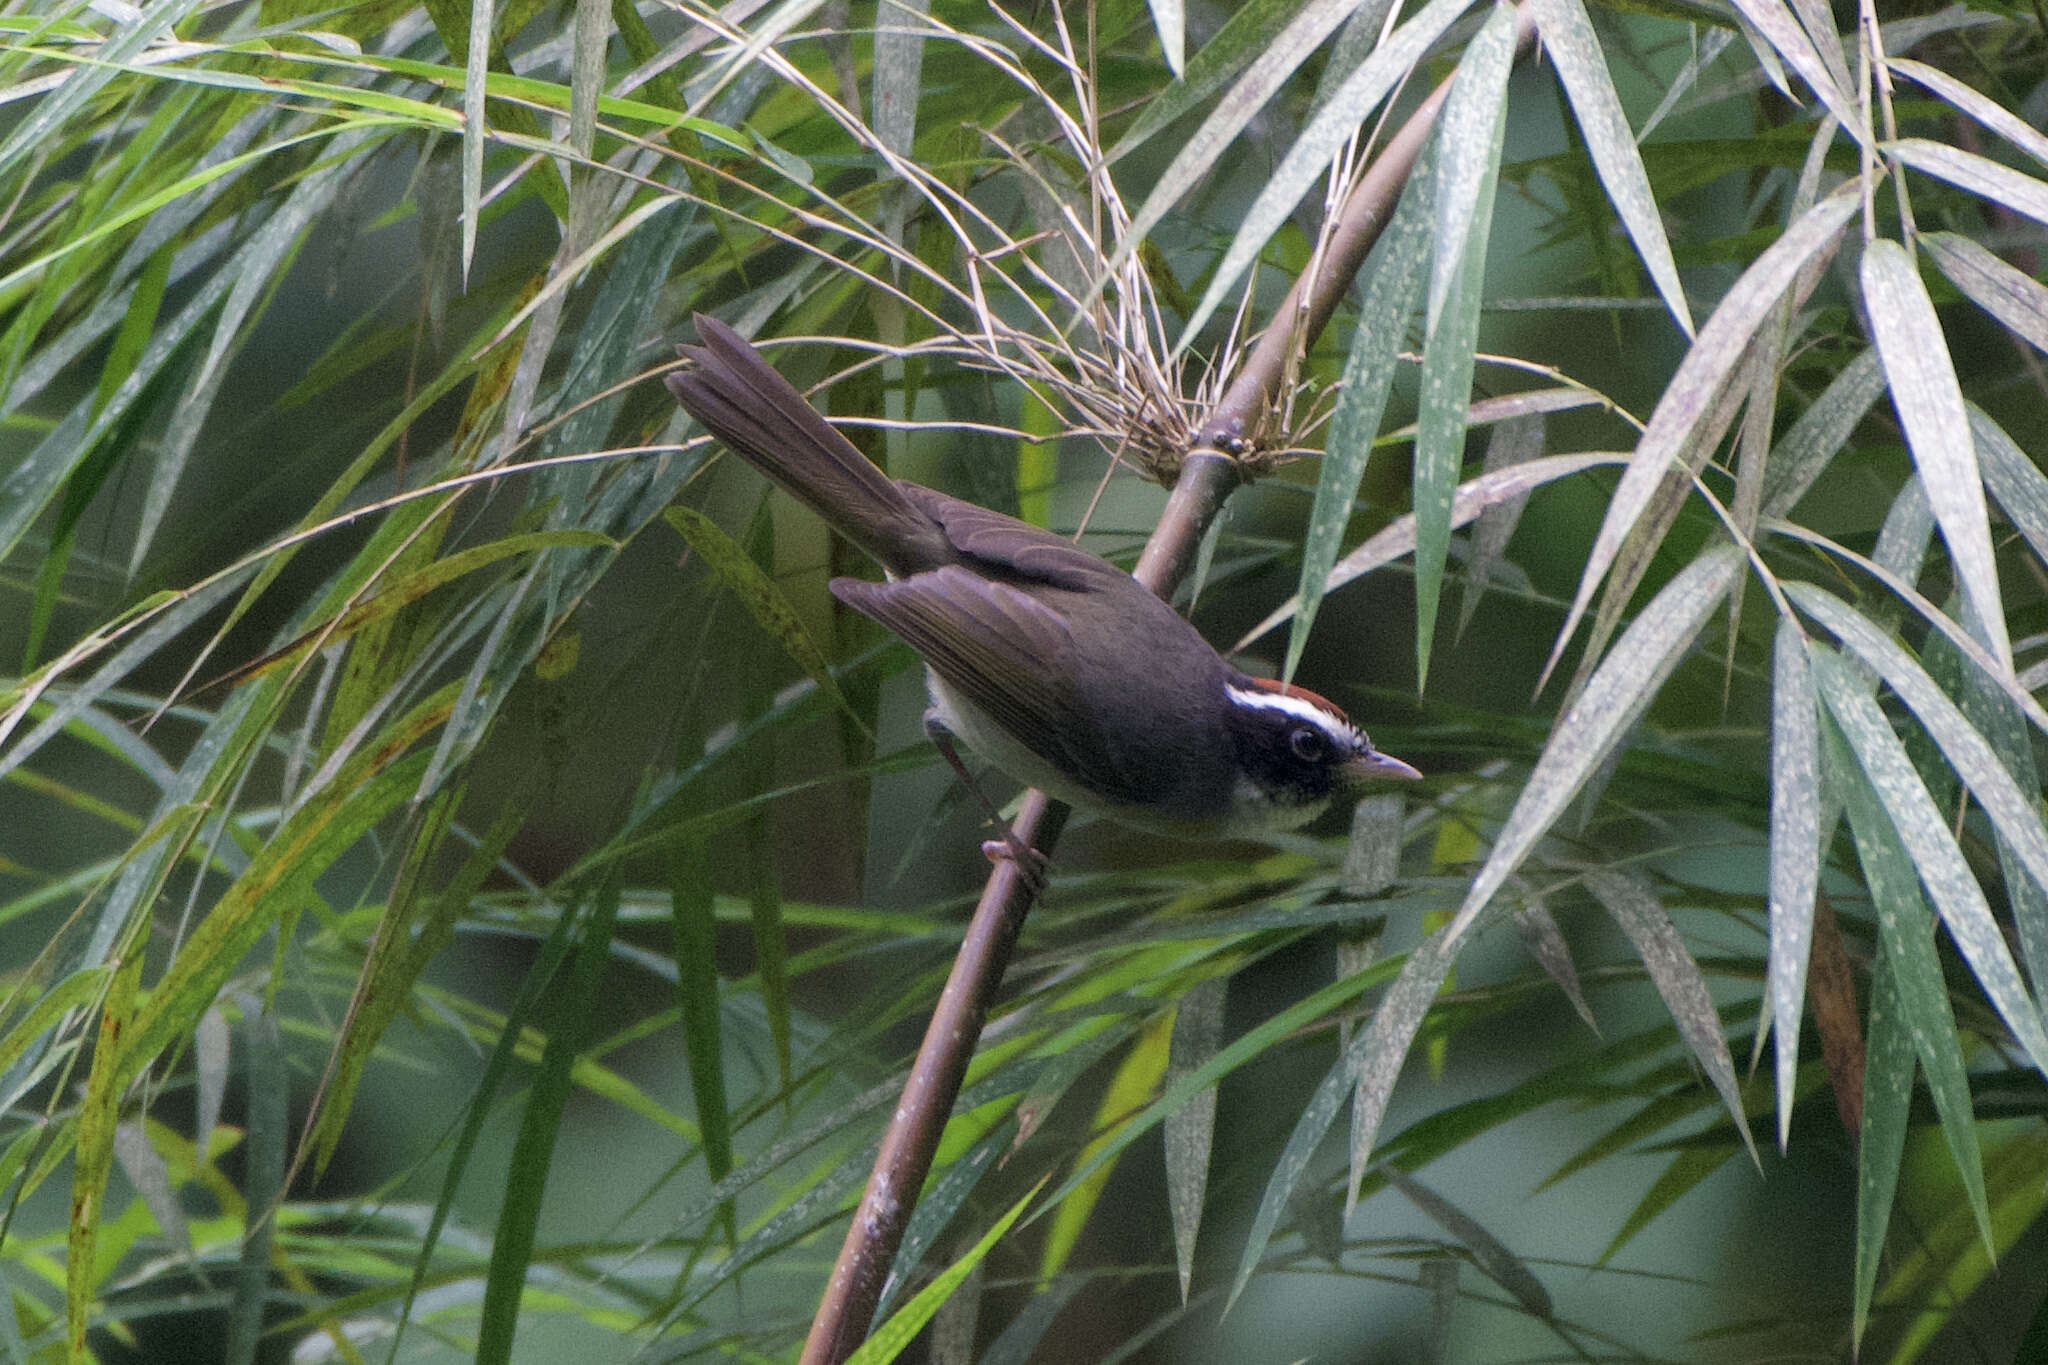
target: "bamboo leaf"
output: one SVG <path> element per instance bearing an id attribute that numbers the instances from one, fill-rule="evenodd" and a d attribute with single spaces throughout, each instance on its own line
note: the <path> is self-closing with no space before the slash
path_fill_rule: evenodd
<path id="1" fill-rule="evenodd" d="M 1472 0 L 1433 0 L 1377 47 L 1309 120 L 1238 225 L 1202 299 L 1182 331 L 1178 347 L 1184 349 L 1219 306 L 1361 122 L 1388 95 Z M 1223 100 L 1176 154 L 1136 214 L 1104 273 L 1113 273 L 1128 256 L 1134 242 L 1143 237 L 1193 188 L 1213 177 L 1227 149 L 1278 89 L 1280 84 L 1356 7 L 1359 0 L 1309 0 L 1274 42 L 1262 51 Z"/>
<path id="2" fill-rule="evenodd" d="M 241 1249 L 228 1313 L 229 1328 L 223 1354 L 226 1365 L 252 1365 L 261 1342 L 279 1211 L 285 1194 L 290 1092 L 287 1059 L 276 1017 L 253 996 L 242 997 L 247 1085 L 247 1136 L 245 1146 L 245 1215 Z"/>
<path id="3" fill-rule="evenodd" d="M 2048 825 L 2044 825 L 2038 800 L 2022 789 L 1999 752 L 1902 646 L 1838 600 L 1811 585 L 1786 585 L 1789 597 L 1823 624 L 1906 703 L 1986 813 L 2003 844 L 2037 886 L 2048 891 Z M 1885 800 L 1896 821 L 1912 809 L 1935 818 L 1933 830 L 1903 835 L 1924 878 L 1938 864 L 1946 884 L 1956 885 L 1955 899 L 1945 902 L 1932 881 L 1928 885 L 1959 944 L 2002 1014 L 2020 1012 L 2006 1021 L 2039 1065 L 2048 1045 L 2037 1005 L 2028 996 L 1973 878 L 1964 887 L 1956 878 L 1969 876 L 1931 801 L 1922 807 L 1911 791 L 1926 795 L 1915 777 L 1913 787 Z M 1890 752 L 1873 731 L 1868 732 L 1877 748 Z M 1866 721 L 1876 708 L 1865 697 Z M 2031 930 L 2021 941 L 2038 941 Z M 1991 682 L 1973 668 L 1980 681 Z"/>
<path id="4" fill-rule="evenodd" d="M 1857 1149 L 1857 1215 L 1855 1242 L 1852 1341 L 1859 1344 L 1867 1325 L 1873 1290 L 1883 1258 L 1885 1241 L 1907 1134 L 1911 1094 L 1916 1067 L 1914 1044 L 1896 987 L 1891 954 L 1884 953 L 1873 963 L 1866 1064 L 1863 1076 L 1863 1121 Z"/>
<path id="5" fill-rule="evenodd" d="M 1960 388 L 1940 324 L 1908 251 L 1896 242 L 1881 239 L 1868 244 L 1861 263 L 1861 277 L 1877 350 L 1917 468 L 1964 592 L 1986 633 L 1985 644 L 2009 671 L 2011 654 L 1991 541 L 1986 504 Z"/>
<path id="6" fill-rule="evenodd" d="M 480 1315 L 476 1354 L 477 1365 L 505 1365 L 510 1359 L 524 1285 L 533 1257 L 541 1202 L 564 1109 L 572 1084 L 572 1065 L 589 1037 L 609 954 L 619 898 L 616 881 L 599 888 L 584 919 L 582 934 L 573 951 L 569 977 L 558 999 L 554 1022 L 528 1097 L 509 1162 L 506 1192 L 492 1241 L 488 1277 Z"/>
<path id="7" fill-rule="evenodd" d="M 1862 351 L 1842 369 L 1771 450 L 1760 515 L 1768 520 L 1787 516 L 1843 446 L 1885 387 L 1883 370 L 1875 347 Z"/>
<path id="8" fill-rule="evenodd" d="M 1461 935 L 1550 828 L 1615 747 L 1689 647 L 1743 565 L 1733 546 L 1720 546 L 1703 553 L 1663 587 L 1619 639 L 1558 722 L 1451 925 Z"/>
<path id="9" fill-rule="evenodd" d="M 1675 1155 L 1632 1208 L 1615 1234 L 1596 1259 L 1596 1264 L 1605 1266 L 1637 1236 L 1683 1196 L 1726 1165 L 1728 1158 L 1741 1149 L 1733 1144 L 1688 1147 Z"/>
<path id="10" fill-rule="evenodd" d="M 144 954 L 140 942 L 131 942 L 116 963 L 99 1021 L 98 1040 L 79 1111 L 65 1265 L 65 1317 L 70 1360 L 87 1360 L 86 1339 L 92 1305 L 100 1295 L 99 1265 L 96 1253 L 107 1181 L 113 1160 L 115 1130 L 126 1087 L 126 1073 L 120 1062 L 124 1036 L 132 1027 Z"/>
<path id="11" fill-rule="evenodd" d="M 1188 1298 L 1213 1146 L 1217 1094 L 1213 1087 L 1198 1094 L 1165 1119 L 1164 1148 L 1169 1208 L 1172 1222 L 1182 1303 Z M 1170 1086 L 1214 1057 L 1222 1039 L 1228 978 L 1216 977 L 1199 983 L 1184 994 L 1175 1009 L 1165 1081 Z"/>
<path id="12" fill-rule="evenodd" d="M 678 843 L 671 870 L 674 956 L 677 970 L 677 987 L 695 1110 L 709 1176 L 714 1182 L 728 1174 L 733 1166 L 732 1121 L 724 1084 L 725 1050 L 722 1036 L 708 850 L 701 838 L 687 838 Z M 729 1208 L 723 1213 L 729 1244 L 734 1236 L 733 1216 Z"/>
<path id="13" fill-rule="evenodd" d="M 1413 498 L 1416 531 L 1415 574 L 1417 601 L 1416 663 L 1418 692 L 1425 688 L 1450 534 L 1451 508 L 1463 461 L 1487 252 L 1505 128 L 1507 79 L 1516 47 L 1516 10 L 1497 2 L 1487 22 L 1468 46 L 1443 108 L 1438 134 L 1439 160 L 1435 175 L 1435 234 L 1414 455 Z"/>
<path id="14" fill-rule="evenodd" d="M 1478 1221 L 1433 1190 L 1388 1162 L 1379 1164 L 1389 1184 L 1434 1221 L 1470 1253 L 1476 1266 L 1515 1298 L 1526 1312 L 1540 1319 L 1550 1319 L 1553 1309 L 1548 1293 L 1527 1265 Z"/>
<path id="15" fill-rule="evenodd" d="M 1775 1046 L 1778 1134 L 1781 1151 L 1787 1148 L 1796 1081 L 1799 1038 L 1820 862 L 1819 801 L 1820 776 L 1817 702 L 1808 666 L 1805 640 L 1795 621 L 1784 619 L 1779 622 L 1773 653 L 1769 901 L 1768 1001 Z"/>
<path id="16" fill-rule="evenodd" d="M 1852 185 L 1836 191 L 1794 222 L 1754 261 L 1717 306 L 1664 391 L 1608 507 L 1564 625 L 1560 630 L 1544 675 L 1554 669 L 1606 572 L 1666 475 L 1686 451 L 1718 441 L 1721 431 L 1702 429 L 1701 419 L 1732 377 L 1756 330 L 1807 262 L 1832 250 L 1837 234 L 1859 206 Z"/>
<path id="17" fill-rule="evenodd" d="M 847 1358 L 847 1365 L 886 1365 L 907 1348 L 938 1309 L 1006 1234 L 1043 1187 L 1043 1178 L 1009 1208 L 959 1261 L 954 1263 L 878 1329 Z"/>
<path id="18" fill-rule="evenodd" d="M 1526 887 L 1512 907 L 1513 923 L 1524 948 L 1564 994 L 1582 1020 L 1598 1035 L 1599 1030 L 1592 1011 L 1584 995 L 1568 944 L 1540 894 Z"/>
<path id="19" fill-rule="evenodd" d="M 1167 1068 L 1174 1018 L 1170 1010 L 1154 1017 L 1134 1041 L 1113 1074 L 1097 1106 L 1091 1130 L 1098 1135 L 1080 1154 L 1084 1164 L 1124 1120 L 1140 1113 L 1159 1088 Z M 1040 1278 L 1049 1279 L 1060 1273 L 1113 1173 L 1114 1161 L 1097 1164 L 1087 1178 L 1066 1191 L 1047 1231 L 1039 1268 Z"/>
<path id="20" fill-rule="evenodd" d="M 1892 729 L 1877 706 L 1831 651 L 1811 649 L 1819 692 L 1910 864 L 1906 863 L 1930 895 L 1955 944 L 1971 966 L 1990 1001 L 2037 1068 L 2048 1070 L 2048 1036 L 2044 1036 L 2039 1010 L 2026 991 L 1978 883 Z M 1916 1041 L 1921 1041 L 1920 997 L 1911 994 L 1920 984 L 1902 977 L 1898 984 L 1906 1007 L 1916 1015 Z M 1874 854 L 1885 855 L 1888 847 L 1872 835 L 1861 835 L 1873 839 Z M 1900 891 L 1895 906 L 1904 905 L 1907 891 Z M 1948 1011 L 1944 994 L 1939 1009 Z"/>
<path id="21" fill-rule="evenodd" d="M 1245 67 L 1272 48 L 1289 26 L 1302 18 L 1294 0 L 1253 0 L 1233 11 L 1215 35 L 1206 42 L 1178 75 L 1178 79 L 1138 111 L 1137 118 L 1104 158 L 1110 166 L 1193 109 Z"/>
<path id="22" fill-rule="evenodd" d="M 2024 175 L 1976 153 L 1940 143 L 1910 138 L 1886 144 L 1884 151 L 1905 164 L 2036 221 L 2048 224 L 2048 184 L 2036 177 Z"/>
<path id="23" fill-rule="evenodd" d="M 866 734 L 864 719 L 841 692 L 824 653 L 810 637 L 793 605 L 738 544 L 702 512 L 683 506 L 671 506 L 662 515 L 706 562 L 727 588 L 733 592 L 761 628 L 777 641 L 821 691 Z"/>
<path id="24" fill-rule="evenodd" d="M 1526 496 L 1489 506 L 1480 512 L 1473 530 L 1466 588 L 1461 598 L 1457 635 L 1463 636 L 1487 590 L 1489 582 L 1503 558 L 1526 503 Z M 1483 461 L 1483 471 L 1489 475 L 1542 457 L 1545 443 L 1545 420 L 1538 412 L 1508 418 L 1494 427 Z"/>
<path id="25" fill-rule="evenodd" d="M 1918 241 L 1947 279 L 1968 298 L 2012 332 L 2036 348 L 2048 352 L 2048 287 L 2014 268 L 1971 239 L 1955 232 L 1924 233 Z"/>
<path id="26" fill-rule="evenodd" d="M 1418 300 L 1429 243 L 1425 213 L 1434 155 L 1425 148 L 1393 218 L 1370 257 L 1364 298 L 1338 385 L 1338 396 L 1320 466 L 1315 497 L 1303 538 L 1301 579 L 1282 678 L 1292 679 L 1321 602 L 1387 404 L 1401 344 Z"/>
<path id="27" fill-rule="evenodd" d="M 1601 52 L 1600 45 L 1581 0 L 1539 0 L 1533 7 L 1537 29 L 1567 94 L 1601 183 L 1674 319 L 1689 337 L 1695 329 L 1648 177 Z"/>
<path id="28" fill-rule="evenodd" d="M 1474 520 L 1487 508 L 1520 499 L 1544 484 L 1601 467 L 1625 463 L 1624 455 L 1602 452 L 1551 456 L 1468 480 L 1458 490 L 1452 501 L 1451 526 L 1454 530 Z M 1326 585 L 1326 594 L 1411 552 L 1416 542 L 1415 518 L 1412 512 L 1398 518 L 1345 555 L 1331 570 Z M 1250 630 L 1232 648 L 1240 651 L 1299 611 L 1298 595 L 1282 604 Z"/>
<path id="29" fill-rule="evenodd" d="M 1586 886 L 1616 920 L 1628 936 L 1678 1028 L 1679 1034 L 1721 1097 L 1754 1162 L 1761 1165 L 1750 1134 L 1730 1052 L 1720 1027 L 1719 1018 L 1704 978 L 1667 914 L 1650 888 L 1637 877 L 1598 868 L 1586 874 Z"/>

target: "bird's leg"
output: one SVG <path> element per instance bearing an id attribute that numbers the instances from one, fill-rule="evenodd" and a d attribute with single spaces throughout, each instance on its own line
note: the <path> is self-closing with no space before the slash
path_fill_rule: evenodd
<path id="1" fill-rule="evenodd" d="M 983 841 L 982 850 L 992 863 L 1006 858 L 1012 861 L 1031 884 L 1034 894 L 1043 893 L 1048 865 L 1047 856 L 1023 842 L 982 790 L 958 753 L 952 733 L 934 708 L 925 712 L 923 722 L 925 733 L 1002 834 L 1002 838 Z"/>

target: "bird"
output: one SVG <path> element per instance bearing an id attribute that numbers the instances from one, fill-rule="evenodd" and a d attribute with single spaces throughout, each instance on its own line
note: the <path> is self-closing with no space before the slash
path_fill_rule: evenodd
<path id="1" fill-rule="evenodd" d="M 1299 828 L 1371 779 L 1417 779 L 1416 768 L 1380 751 L 1338 706 L 1307 689 L 1244 673 L 1225 660 L 1184 617 L 1130 574 L 1058 534 L 923 485 L 889 478 L 840 433 L 737 332 L 713 316 L 696 315 L 697 344 L 677 346 L 685 365 L 664 377 L 682 407 L 725 446 L 803 503 L 883 569 L 882 581 L 840 576 L 827 585 L 836 600 L 889 628 L 923 657 L 930 700 L 924 728 L 957 773 L 995 815 L 951 743 L 955 739 L 996 769 L 1077 809 L 1149 833 L 1189 840 L 1253 838 Z M 1011 852 L 1025 851 L 1003 827 Z"/>

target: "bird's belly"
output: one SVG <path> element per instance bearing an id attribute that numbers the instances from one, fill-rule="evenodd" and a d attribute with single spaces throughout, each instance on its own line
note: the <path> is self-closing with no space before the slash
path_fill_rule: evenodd
<path id="1" fill-rule="evenodd" d="M 1059 769 L 1020 742 L 982 710 L 943 682 L 935 672 L 927 668 L 927 684 L 932 716 L 973 753 L 1008 776 L 1080 810 L 1122 817 L 1122 808 L 1066 777 Z"/>
<path id="2" fill-rule="evenodd" d="M 1018 740 L 992 718 L 927 668 L 927 685 L 932 704 L 930 714 L 975 755 L 1012 778 L 1084 812 L 1105 817 L 1143 831 L 1183 840 L 1254 838 L 1295 828 L 1319 815 L 1329 804 L 1328 798 L 1283 808 L 1242 776 L 1198 810 L 1176 805 L 1147 806 L 1109 799 L 1074 780 Z"/>

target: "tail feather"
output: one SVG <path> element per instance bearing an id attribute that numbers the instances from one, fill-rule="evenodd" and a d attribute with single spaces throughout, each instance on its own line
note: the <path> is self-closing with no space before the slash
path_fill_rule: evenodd
<path id="1" fill-rule="evenodd" d="M 808 506 L 886 568 L 903 575 L 956 558 L 942 529 L 832 426 L 738 334 L 717 319 L 699 313 L 694 320 L 702 344 L 677 348 L 694 366 L 666 377 L 667 386 L 685 409 L 732 450 Z"/>

